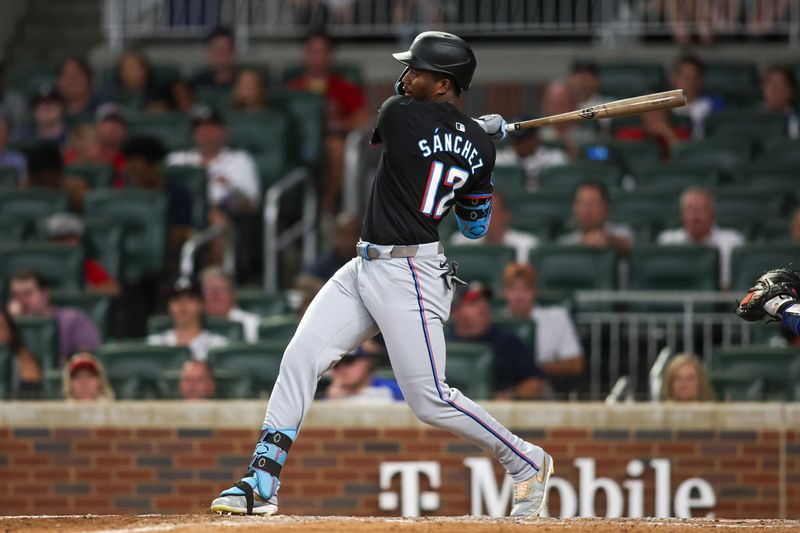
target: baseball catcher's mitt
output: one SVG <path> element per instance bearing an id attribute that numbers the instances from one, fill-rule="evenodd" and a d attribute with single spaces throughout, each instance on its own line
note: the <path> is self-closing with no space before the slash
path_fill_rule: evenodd
<path id="1" fill-rule="evenodd" d="M 737 316 L 747 321 L 758 321 L 765 317 L 764 304 L 774 298 L 781 295 L 800 300 L 800 275 L 795 271 L 785 268 L 780 268 L 768 271 L 758 278 L 745 297 L 738 305 L 736 309 Z"/>

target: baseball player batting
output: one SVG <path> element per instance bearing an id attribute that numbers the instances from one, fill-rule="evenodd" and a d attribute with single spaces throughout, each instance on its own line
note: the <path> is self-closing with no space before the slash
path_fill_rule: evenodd
<path id="1" fill-rule="evenodd" d="M 393 54 L 406 67 L 394 86 L 396 94 L 381 105 L 371 143 L 384 146 L 364 221 L 356 257 L 334 274 L 309 306 L 284 354 L 276 384 L 270 398 L 261 434 L 246 475 L 211 503 L 212 512 L 271 515 L 277 511 L 280 472 L 314 396 L 319 378 L 344 355 L 380 331 L 384 337 L 395 377 L 411 409 L 422 422 L 453 432 L 495 455 L 516 483 L 511 517 L 538 517 L 546 505 L 548 481 L 554 470 L 553 460 L 543 449 L 516 436 L 458 390 L 447 385 L 445 375 L 446 359 L 443 326 L 449 315 L 456 277 L 455 267 L 448 265 L 437 227 L 453 206 L 460 231 L 469 238 L 479 238 L 486 232 L 491 218 L 492 180 L 496 151 L 490 138 L 505 135 L 505 122 L 497 114 L 475 121 L 456 108 L 461 93 L 469 89 L 477 61 L 466 41 L 447 32 L 426 32 L 418 35 L 407 52 Z"/>

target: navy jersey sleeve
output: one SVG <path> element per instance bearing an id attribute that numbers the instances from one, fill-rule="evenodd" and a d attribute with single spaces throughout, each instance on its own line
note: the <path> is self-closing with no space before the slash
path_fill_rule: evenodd
<path id="1" fill-rule="evenodd" d="M 393 132 L 396 128 L 401 126 L 402 113 L 399 106 L 408 105 L 411 101 L 410 97 L 397 95 L 399 96 L 393 96 L 384 101 L 378 113 L 375 127 L 370 142 L 372 144 L 379 144 L 390 140 Z"/>

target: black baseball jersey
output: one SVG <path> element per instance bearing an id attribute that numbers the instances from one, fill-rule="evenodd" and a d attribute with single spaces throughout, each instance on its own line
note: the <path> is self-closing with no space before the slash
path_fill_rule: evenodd
<path id="1" fill-rule="evenodd" d="M 486 133 L 469 117 L 450 104 L 417 101 L 407 96 L 393 96 L 385 101 L 380 109 L 372 143 L 383 142 L 383 151 L 362 227 L 362 239 L 373 244 L 419 244 L 439 241 L 437 226 L 455 202 L 465 197 L 481 198 L 490 197 L 493 191 L 491 180 L 496 155 L 494 145 Z"/>

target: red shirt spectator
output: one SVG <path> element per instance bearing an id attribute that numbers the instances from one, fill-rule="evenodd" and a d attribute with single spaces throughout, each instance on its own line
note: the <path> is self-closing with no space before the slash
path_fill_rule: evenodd
<path id="1" fill-rule="evenodd" d="M 617 140 L 634 141 L 653 140 L 661 146 L 663 160 L 669 160 L 672 146 L 679 142 L 691 139 L 691 132 L 688 128 L 673 126 L 669 120 L 670 115 L 666 109 L 642 114 L 640 125 L 619 128 L 614 135 Z"/>

